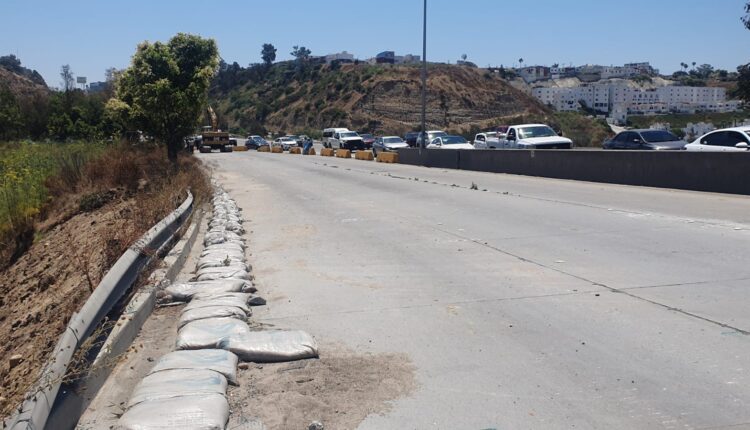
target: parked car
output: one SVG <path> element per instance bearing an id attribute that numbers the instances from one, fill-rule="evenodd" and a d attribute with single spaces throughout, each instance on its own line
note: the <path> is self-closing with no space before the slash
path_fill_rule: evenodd
<path id="1" fill-rule="evenodd" d="M 419 134 L 418 132 L 407 132 L 405 135 L 404 139 L 407 144 L 411 147 L 415 147 L 416 145 L 417 138 Z"/>
<path id="2" fill-rule="evenodd" d="M 431 131 L 427 131 L 427 139 L 426 141 L 428 144 L 432 142 L 435 138 L 449 135 L 445 132 L 440 130 L 433 130 Z M 423 137 L 423 133 L 419 131 L 416 141 L 416 146 L 420 146 L 422 145 Z"/>
<path id="3" fill-rule="evenodd" d="M 669 131 L 663 130 L 643 129 L 645 130 L 629 130 L 618 133 L 615 137 L 604 142 L 602 146 L 605 149 L 636 150 L 681 150 L 687 143 Z"/>
<path id="4" fill-rule="evenodd" d="M 427 146 L 428 149 L 474 149 L 474 146 L 461 136 L 447 135 L 437 137 L 430 142 Z"/>
<path id="5" fill-rule="evenodd" d="M 550 126 L 543 124 L 525 124 L 521 125 L 515 125 L 509 127 L 505 138 L 500 140 L 504 147 L 514 149 L 568 149 L 572 148 L 573 144 L 572 140 L 560 136 Z"/>
<path id="6" fill-rule="evenodd" d="M 498 149 L 503 147 L 500 138 L 504 138 L 506 135 L 501 135 L 497 132 L 485 132 L 476 134 L 473 143 L 475 149 Z"/>
<path id="7" fill-rule="evenodd" d="M 365 150 L 366 149 L 371 149 L 373 146 L 374 141 L 375 143 L 375 137 L 371 134 L 360 134 L 361 139 L 362 138 Z"/>
<path id="8" fill-rule="evenodd" d="M 690 151 L 730 152 L 750 152 L 750 127 L 736 127 L 730 128 L 715 130 L 700 137 L 691 143 L 685 145 L 684 149 Z"/>
<path id="9" fill-rule="evenodd" d="M 288 137 L 292 139 L 296 142 L 297 146 L 302 147 L 304 143 L 304 140 L 300 137 L 302 136 L 292 135 L 288 135 L 284 137 Z"/>
<path id="10" fill-rule="evenodd" d="M 335 132 L 333 136 L 329 141 L 329 147 L 333 148 L 342 149 L 355 150 L 360 150 L 364 149 L 364 143 L 362 139 L 357 132 L 346 130 L 348 131 Z"/>
<path id="11" fill-rule="evenodd" d="M 378 152 L 383 152 L 394 151 L 400 148 L 407 148 L 409 147 L 408 143 L 403 140 L 398 136 L 385 136 L 383 137 L 379 137 L 373 142 L 372 149 L 373 155 L 377 155 Z"/>
<path id="12" fill-rule="evenodd" d="M 260 147 L 260 146 L 269 145 L 269 143 L 262 137 L 258 135 L 251 135 L 246 138 L 245 146 L 249 149 L 256 149 Z"/>
<path id="13" fill-rule="evenodd" d="M 283 136 L 285 137 L 280 137 L 274 140 L 273 146 L 281 146 L 284 151 L 288 151 L 290 147 L 297 146 L 297 141 L 292 138 L 288 136 Z"/>
<path id="14" fill-rule="evenodd" d="M 346 128 L 327 128 L 323 130 L 322 136 L 322 140 L 323 146 L 328 148 L 332 148 L 332 141 L 335 133 L 345 132 L 350 131 Z"/>

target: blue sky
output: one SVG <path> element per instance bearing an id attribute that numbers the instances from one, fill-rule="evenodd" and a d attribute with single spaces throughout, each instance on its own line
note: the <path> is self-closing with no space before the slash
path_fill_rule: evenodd
<path id="1" fill-rule="evenodd" d="M 50 85 L 58 86 L 60 65 L 69 64 L 76 75 L 87 76 L 90 81 L 103 80 L 105 68 L 127 66 L 137 44 L 144 40 L 166 40 L 176 32 L 189 32 L 216 39 L 223 59 L 244 65 L 260 61 L 261 44 L 271 42 L 278 48 L 278 59 L 287 59 L 293 45 L 304 45 L 318 55 L 346 50 L 364 59 L 384 50 L 421 55 L 421 22 L 422 0 L 298 0 L 246 1 L 142 0 L 1 0 L 0 54 L 17 53 L 25 66 L 39 70 Z M 731 70 L 750 60 L 750 33 L 739 21 L 745 0 L 524 0 L 428 0 L 428 60 L 455 62 L 463 53 L 479 65 L 514 65 L 521 56 L 526 64 L 621 64 L 625 62 L 649 61 L 663 72 L 677 71 L 680 61 L 704 63 Z"/>

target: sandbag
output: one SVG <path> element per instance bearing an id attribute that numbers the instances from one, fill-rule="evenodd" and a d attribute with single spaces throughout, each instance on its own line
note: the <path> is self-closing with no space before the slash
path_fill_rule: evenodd
<path id="1" fill-rule="evenodd" d="M 243 292 L 244 289 L 248 288 L 247 281 L 243 280 L 236 280 L 229 279 L 225 280 L 200 282 L 194 282 L 171 284 L 163 290 L 173 301 L 190 301 L 195 294 L 204 293 L 213 295 L 216 294 L 236 292 Z"/>
<path id="2" fill-rule="evenodd" d="M 227 279 L 249 279 L 249 274 L 247 271 L 240 269 L 223 268 L 207 268 L 200 270 L 201 274 L 197 274 L 193 281 L 205 281 Z"/>
<path id="3" fill-rule="evenodd" d="M 173 369 L 150 374 L 145 377 L 136 387 L 127 404 L 128 408 L 142 402 L 186 396 L 216 394 L 226 395 L 227 385 L 227 380 L 222 374 L 212 370 L 202 369 Z"/>
<path id="4" fill-rule="evenodd" d="M 175 369 L 208 369 L 222 374 L 231 385 L 238 385 L 237 374 L 237 369 L 238 359 L 236 355 L 228 351 L 220 349 L 201 349 L 203 350 L 185 351 L 176 351 L 166 354 L 159 359 L 149 374 L 154 374 L 158 372 Z"/>
<path id="5" fill-rule="evenodd" d="M 226 306 L 218 305 L 216 306 L 208 306 L 191 309 L 185 309 L 181 314 L 178 324 L 178 329 L 191 322 L 211 318 L 234 318 L 243 321 L 247 321 L 248 316 L 248 312 L 241 308 L 233 306 Z"/>
<path id="6" fill-rule="evenodd" d="M 176 342 L 176 349 L 182 350 L 219 348 L 220 349 L 227 349 L 231 339 L 236 338 L 242 338 L 250 333 L 249 328 L 245 322 L 232 318 L 214 318 L 201 320 L 191 322 L 179 329 Z"/>
<path id="7" fill-rule="evenodd" d="M 205 394 L 207 395 L 189 396 L 172 398 L 143 402 L 132 407 L 123 414 L 114 428 L 120 430 L 224 430 L 229 418 L 229 407 L 228 402 L 224 395 L 218 394 Z"/>
<path id="8" fill-rule="evenodd" d="M 228 242 L 226 243 L 206 246 L 202 252 L 202 253 L 225 252 L 232 251 L 236 251 L 243 252 L 245 248 L 244 244 L 233 242 Z"/>
<path id="9" fill-rule="evenodd" d="M 250 271 L 248 265 L 244 262 L 244 258 L 228 257 L 216 258 L 203 257 L 199 259 L 196 265 L 196 270 L 200 271 L 205 268 L 228 267 L 232 267 L 241 268 L 246 271 Z"/>
<path id="10" fill-rule="evenodd" d="M 292 331 L 272 330 L 270 331 L 255 331 L 247 333 L 242 333 L 228 338 L 228 344 L 226 348 L 237 355 L 240 360 L 255 362 L 279 362 L 318 357 L 318 346 L 314 338 L 304 331 Z"/>
<path id="11" fill-rule="evenodd" d="M 227 250 L 219 251 L 209 250 L 201 253 L 199 259 L 203 258 L 218 259 L 223 259 L 228 257 L 236 260 L 243 261 L 245 260 L 245 255 L 244 251 L 239 250 Z"/>
<path id="12" fill-rule="evenodd" d="M 218 294 L 198 293 L 193 296 L 193 297 L 189 304 L 185 307 L 183 311 L 212 306 L 230 306 L 237 307 L 243 310 L 246 314 L 250 312 L 250 306 L 247 304 L 250 299 L 251 295 L 242 293 L 222 293 Z"/>

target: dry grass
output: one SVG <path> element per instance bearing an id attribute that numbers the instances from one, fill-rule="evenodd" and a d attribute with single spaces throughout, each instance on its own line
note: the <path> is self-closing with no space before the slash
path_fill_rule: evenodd
<path id="1" fill-rule="evenodd" d="M 33 240 L 24 254 L 0 273 L 0 385 L 5 390 L 0 403 L 0 416 L 6 416 L 37 381 L 38 371 L 49 358 L 54 346 L 72 314 L 77 312 L 117 258 L 147 230 L 184 201 L 187 188 L 196 196 L 197 205 L 210 196 L 211 188 L 209 178 L 198 160 L 187 154 L 181 157 L 176 165 L 169 164 L 164 149 L 113 146 L 79 166 L 72 162 L 69 168 L 46 182 L 49 202 L 35 219 Z M 23 362 L 12 369 L 7 366 L 8 360 L 14 353 L 23 356 Z"/>

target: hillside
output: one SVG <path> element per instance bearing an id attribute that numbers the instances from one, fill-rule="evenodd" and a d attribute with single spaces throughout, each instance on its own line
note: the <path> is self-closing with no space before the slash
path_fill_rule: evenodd
<path id="1" fill-rule="evenodd" d="M 326 127 L 348 127 L 363 131 L 400 134 L 417 128 L 420 121 L 420 68 L 404 66 L 345 65 L 340 67 L 310 66 L 303 70 L 291 63 L 279 63 L 268 69 L 262 66 L 234 69 L 220 73 L 211 91 L 212 102 L 225 126 L 244 132 L 280 132 L 319 131 Z M 550 110 L 528 95 L 512 87 L 504 80 L 480 69 L 446 65 L 430 67 L 428 81 L 427 126 L 464 133 L 505 123 L 511 118 L 526 117 L 545 118 L 550 116 Z"/>
<path id="2" fill-rule="evenodd" d="M 41 93 L 45 94 L 49 92 L 48 88 L 41 77 L 35 70 L 28 73 L 28 69 L 15 70 L 0 64 L 0 87 L 6 87 L 17 98 L 22 98 L 36 95 Z"/>

